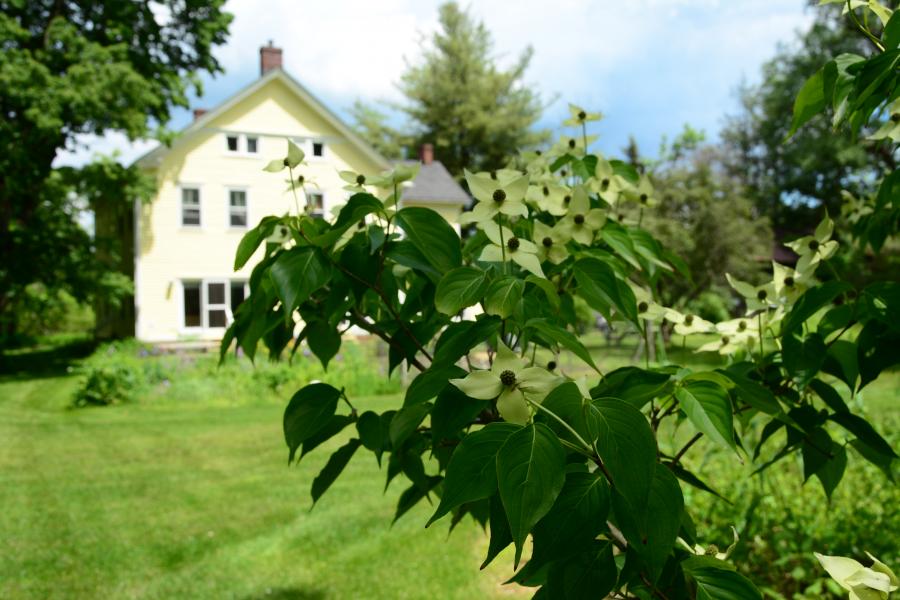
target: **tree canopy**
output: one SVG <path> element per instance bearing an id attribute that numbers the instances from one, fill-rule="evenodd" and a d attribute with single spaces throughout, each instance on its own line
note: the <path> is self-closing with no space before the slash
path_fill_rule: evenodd
<path id="1" fill-rule="evenodd" d="M 401 148 L 414 151 L 423 143 L 434 143 L 436 157 L 455 175 L 461 176 L 463 168 L 488 169 L 502 167 L 510 155 L 522 148 L 529 148 L 547 139 L 546 133 L 534 130 L 543 108 L 541 97 L 524 79 L 533 51 L 527 47 L 509 67 L 500 67 L 493 53 L 493 42 L 488 28 L 455 2 L 447 2 L 439 8 L 439 29 L 428 40 L 423 40 L 421 60 L 409 64 L 398 85 L 405 101 L 393 106 L 409 119 L 403 135 L 385 125 L 385 120 L 358 103 L 353 112 L 362 134 L 377 148 L 397 159 Z"/>
<path id="2" fill-rule="evenodd" d="M 106 168 L 57 170 L 52 166 L 59 151 L 75 147 L 79 135 L 121 131 L 131 139 L 148 135 L 152 128 L 167 123 L 173 106 L 187 106 L 190 86 L 200 91 L 198 73 L 222 71 L 211 51 L 226 40 L 231 15 L 223 11 L 224 0 L 169 0 L 153 3 L 115 0 L 83 2 L 0 0 L 0 144 L 0 231 L 0 337 L 15 332 L 15 310 L 26 288 L 37 283 L 52 293 L 55 289 L 83 299 L 96 292 L 95 241 L 78 227 L 72 196 L 85 192 L 88 185 L 124 202 L 135 200 L 121 184 L 127 180 L 146 192 L 137 172 Z"/>

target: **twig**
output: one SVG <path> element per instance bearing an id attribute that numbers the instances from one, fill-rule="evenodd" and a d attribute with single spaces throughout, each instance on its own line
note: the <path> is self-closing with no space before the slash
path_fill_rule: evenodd
<path id="1" fill-rule="evenodd" d="M 693 445 L 703 436 L 703 432 L 699 432 L 695 434 L 675 456 L 672 462 L 673 465 L 677 465 L 683 455 L 687 452 L 689 448 Z"/>

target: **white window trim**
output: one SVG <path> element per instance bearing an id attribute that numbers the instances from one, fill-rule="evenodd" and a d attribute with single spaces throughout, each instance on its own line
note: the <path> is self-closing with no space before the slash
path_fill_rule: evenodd
<path id="1" fill-rule="evenodd" d="M 261 154 L 261 145 L 262 135 L 253 133 L 243 133 L 231 131 L 223 131 L 223 155 L 227 157 L 248 158 L 258 158 Z M 256 138 L 257 142 L 257 148 L 256 152 L 249 152 L 247 138 Z M 228 147 L 227 137 L 237 137 L 237 150 L 231 150 Z"/>
<path id="2" fill-rule="evenodd" d="M 327 195 L 325 191 L 319 188 L 313 188 L 306 187 L 304 190 L 304 198 L 309 205 L 309 194 L 319 194 L 322 198 L 322 202 L 321 215 L 323 218 L 327 215 L 328 207 L 327 201 L 328 201 Z"/>
<path id="3" fill-rule="evenodd" d="M 225 207 L 226 211 L 225 218 L 226 227 L 230 230 L 236 230 L 241 231 L 249 229 L 251 221 L 250 212 L 250 196 L 248 187 L 239 185 L 227 185 L 225 188 Z M 245 200 L 245 208 L 246 224 L 242 226 L 240 225 L 233 225 L 231 222 L 231 191 L 244 192 Z"/>
<path id="4" fill-rule="evenodd" d="M 202 230 L 204 226 L 203 209 L 203 193 L 202 186 L 198 184 L 186 183 L 178 183 L 178 197 L 179 209 L 177 217 L 178 219 L 178 225 L 181 229 L 190 230 Z M 184 223 L 184 191 L 188 189 L 193 189 L 197 190 L 199 218 L 199 224 L 196 225 Z"/>
<path id="5" fill-rule="evenodd" d="M 248 280 L 223 278 L 187 278 L 177 279 L 178 295 L 177 307 L 180 325 L 179 332 L 183 334 L 195 334 L 205 332 L 223 333 L 227 327 L 233 322 L 234 318 L 231 306 L 231 285 L 242 282 L 244 290 L 244 301 L 248 301 L 250 293 Z M 184 292 L 186 283 L 197 283 L 200 287 L 200 300 L 201 322 L 200 326 L 186 326 L 185 319 Z M 210 305 L 208 301 L 208 286 L 208 285 L 222 282 L 225 286 L 225 303 Z M 209 327 L 208 310 L 224 309 L 226 313 L 226 327 Z"/>

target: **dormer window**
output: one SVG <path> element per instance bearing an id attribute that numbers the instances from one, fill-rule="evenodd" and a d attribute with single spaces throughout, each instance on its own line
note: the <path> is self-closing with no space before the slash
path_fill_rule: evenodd
<path id="1" fill-rule="evenodd" d="M 238 152 L 238 144 L 239 138 L 235 135 L 226 135 L 227 148 L 229 152 Z"/>
<path id="2" fill-rule="evenodd" d="M 312 155 L 316 157 L 324 157 L 324 144 L 321 142 L 312 142 Z"/>

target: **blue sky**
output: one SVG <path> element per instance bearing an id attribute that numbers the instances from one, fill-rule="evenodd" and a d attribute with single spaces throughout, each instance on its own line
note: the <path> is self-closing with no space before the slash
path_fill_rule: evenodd
<path id="1" fill-rule="evenodd" d="M 814 15 L 802 0 L 515 0 L 481 0 L 463 4 L 494 33 L 496 55 L 501 64 L 511 62 L 529 44 L 535 52 L 526 80 L 548 100 L 555 100 L 546 111 L 540 125 L 555 130 L 566 115 L 568 101 L 602 112 L 608 117 L 592 131 L 601 135 L 596 148 L 615 156 L 633 133 L 645 154 L 656 154 L 662 135 L 675 136 L 686 122 L 715 138 L 726 116 L 737 111 L 736 87 L 743 81 L 757 83 L 761 64 L 774 55 L 778 43 L 796 43 L 796 32 L 807 27 Z M 231 0 L 227 8 L 235 14 L 230 42 L 216 52 L 227 72 L 214 79 L 204 77 L 205 93 L 194 105 L 213 107 L 258 76 L 258 48 L 270 39 L 284 50 L 285 68 L 341 115 L 358 98 L 370 101 L 401 99 L 394 85 L 408 61 L 417 62 L 420 41 L 436 29 L 438 0 L 332 0 L 328 2 L 284 0 Z M 113 133 L 102 138 L 84 138 L 84 146 L 61 161 L 78 164 L 93 154 L 120 150 L 122 160 L 129 161 L 153 144 L 149 140 L 132 143 Z M 190 121 L 190 111 L 179 110 L 170 125 L 177 129 Z"/>

